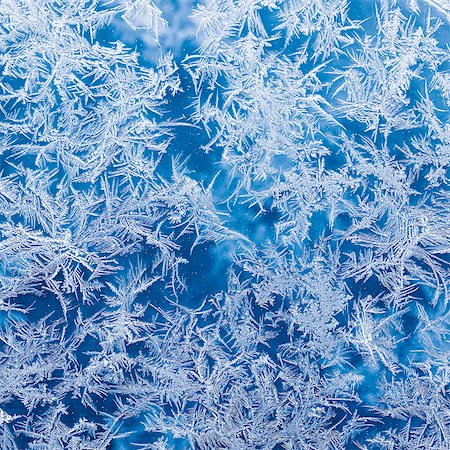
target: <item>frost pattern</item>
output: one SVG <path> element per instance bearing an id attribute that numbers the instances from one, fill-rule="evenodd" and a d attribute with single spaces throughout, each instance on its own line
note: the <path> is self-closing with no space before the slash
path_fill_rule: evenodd
<path id="1" fill-rule="evenodd" d="M 449 35 L 450 4 L 443 0 L 214 0 L 194 1 L 122 0 L 0 0 L 0 450 L 219 449 L 327 450 L 332 449 L 450 449 L 450 315 L 449 311 L 450 221 L 450 121 Z"/>

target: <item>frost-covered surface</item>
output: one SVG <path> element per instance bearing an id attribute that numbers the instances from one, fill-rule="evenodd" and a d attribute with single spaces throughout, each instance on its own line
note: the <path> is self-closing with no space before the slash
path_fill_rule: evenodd
<path id="1" fill-rule="evenodd" d="M 449 0 L 202 0 L 0 0 L 0 450 L 259 449 L 293 450 L 362 449 L 450 449 L 450 151 Z"/>

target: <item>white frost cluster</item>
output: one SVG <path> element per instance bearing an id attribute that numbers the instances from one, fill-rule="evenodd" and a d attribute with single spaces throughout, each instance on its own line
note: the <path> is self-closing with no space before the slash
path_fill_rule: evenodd
<path id="1" fill-rule="evenodd" d="M 203 0 L 199 2 L 151 0 L 0 0 L 0 450 L 111 450 L 115 449 L 276 450 L 441 450 L 450 449 L 450 176 L 449 4 L 443 0 Z M 153 40 L 151 59 L 139 45 Z M 170 34 L 188 39 L 171 48 Z"/>

